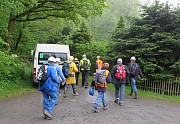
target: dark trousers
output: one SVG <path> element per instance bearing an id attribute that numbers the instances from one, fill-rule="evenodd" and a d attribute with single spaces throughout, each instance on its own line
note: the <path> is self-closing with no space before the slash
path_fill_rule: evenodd
<path id="1" fill-rule="evenodd" d="M 89 74 L 89 70 L 83 70 L 81 71 L 82 75 L 82 85 L 83 87 L 85 82 L 86 83 L 85 86 L 88 86 L 88 80 Z"/>
<path id="2" fill-rule="evenodd" d="M 76 85 L 78 85 L 79 73 L 78 71 L 76 74 L 75 72 L 76 81 Z"/>

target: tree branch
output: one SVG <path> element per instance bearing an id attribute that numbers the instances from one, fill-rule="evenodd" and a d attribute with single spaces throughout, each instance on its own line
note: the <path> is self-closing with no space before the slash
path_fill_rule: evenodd
<path id="1" fill-rule="evenodd" d="M 32 11 L 41 7 L 46 3 L 46 2 L 47 1 L 43 2 L 37 5 L 37 6 L 30 9 L 18 15 L 14 16 L 15 17 L 11 19 L 13 20 L 16 20 L 32 12 Z"/>

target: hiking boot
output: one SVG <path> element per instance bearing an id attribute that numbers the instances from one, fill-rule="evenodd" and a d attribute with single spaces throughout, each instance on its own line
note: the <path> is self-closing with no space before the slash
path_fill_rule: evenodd
<path id="1" fill-rule="evenodd" d="M 108 108 L 108 106 L 106 105 L 102 107 L 104 108 L 102 109 L 107 110 Z"/>
<path id="2" fill-rule="evenodd" d="M 77 93 L 75 88 L 73 88 L 73 92 L 74 94 L 72 95 L 77 96 L 78 96 L 78 93 Z"/>
<path id="3" fill-rule="evenodd" d="M 44 119 L 51 120 L 53 119 L 49 117 L 45 115 L 44 114 Z"/>
<path id="4" fill-rule="evenodd" d="M 124 102 L 120 101 L 118 103 L 121 107 L 123 103 Z"/>
<path id="5" fill-rule="evenodd" d="M 47 117 L 52 119 L 52 115 L 46 110 L 44 110 L 43 114 Z"/>
<path id="6" fill-rule="evenodd" d="M 138 95 L 139 94 L 135 93 L 135 99 L 138 99 Z"/>
<path id="7" fill-rule="evenodd" d="M 130 93 L 129 96 L 132 96 L 133 94 L 134 93 Z"/>
<path id="8" fill-rule="evenodd" d="M 96 107 L 93 107 L 92 110 L 94 113 L 98 113 L 99 111 L 100 110 Z"/>
<path id="9" fill-rule="evenodd" d="M 67 88 L 64 88 L 64 98 L 67 98 Z"/>
<path id="10" fill-rule="evenodd" d="M 118 99 L 115 99 L 114 102 L 118 104 Z"/>

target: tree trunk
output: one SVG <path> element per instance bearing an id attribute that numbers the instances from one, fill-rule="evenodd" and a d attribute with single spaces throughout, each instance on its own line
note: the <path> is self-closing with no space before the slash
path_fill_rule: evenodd
<path id="1" fill-rule="evenodd" d="M 19 43 L 22 37 L 22 29 L 19 33 L 19 35 L 15 45 L 15 50 L 17 50 Z"/>
<path id="2" fill-rule="evenodd" d="M 27 22 L 22 22 L 23 24 L 22 28 L 19 32 L 19 35 L 15 45 L 15 50 L 19 49 L 18 48 L 18 46 L 22 37 L 23 31 L 24 27 L 25 29 L 25 23 Z M 29 13 L 26 18 L 26 21 L 29 17 Z"/>
<path id="3" fill-rule="evenodd" d="M 10 50 L 12 46 L 12 35 L 15 21 L 14 18 L 13 14 L 11 13 L 10 15 L 8 27 L 8 34 L 7 38 L 8 44 L 8 50 Z"/>

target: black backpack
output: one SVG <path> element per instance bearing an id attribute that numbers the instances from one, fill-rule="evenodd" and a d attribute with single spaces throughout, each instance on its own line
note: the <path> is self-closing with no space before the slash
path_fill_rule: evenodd
<path id="1" fill-rule="evenodd" d="M 38 70 L 37 76 L 37 80 L 41 82 L 42 83 L 46 82 L 47 78 L 47 69 L 45 69 L 45 64 L 43 64 Z"/>
<path id="2" fill-rule="evenodd" d="M 88 62 L 88 60 L 83 60 L 82 68 L 85 70 L 87 70 L 90 66 Z"/>
<path id="3" fill-rule="evenodd" d="M 138 67 L 138 64 L 136 63 L 130 63 L 129 68 L 129 73 L 132 75 L 137 75 L 138 73 L 138 69 L 137 71 Z"/>

